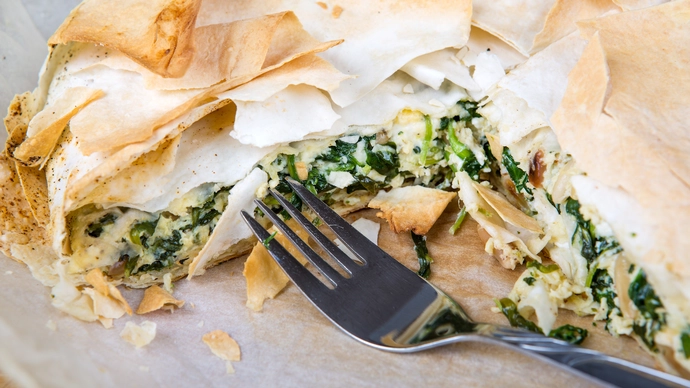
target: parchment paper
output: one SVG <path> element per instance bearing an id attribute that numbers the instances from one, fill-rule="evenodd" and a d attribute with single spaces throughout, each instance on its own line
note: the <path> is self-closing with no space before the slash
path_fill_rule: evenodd
<path id="1" fill-rule="evenodd" d="M 15 384 L 26 386 L 323 386 L 526 386 L 592 386 L 593 381 L 505 347 L 475 343 L 458 344 L 417 354 L 403 355 L 386 353 L 357 343 L 335 328 L 292 286 L 265 304 L 263 312 L 255 313 L 245 307 L 245 282 L 241 273 L 245 259 L 233 260 L 210 270 L 204 276 L 177 282 L 174 295 L 188 303 L 173 314 L 162 311 L 115 320 L 115 328 L 107 330 L 97 323 L 85 323 L 63 314 L 50 305 L 49 289 L 34 280 L 24 266 L 0 255 L 0 367 Z M 431 281 L 458 301 L 476 321 L 508 324 L 503 315 L 490 312 L 494 299 L 506 296 L 523 268 L 508 272 L 483 251 L 483 245 L 476 235 L 476 223 L 468 219 L 454 237 L 446 232 L 454 220 L 458 208 L 453 204 L 429 234 L 428 246 L 433 259 Z M 16 0 L 2 0 L 0 7 L 0 57 L 5 56 L 0 71 L 2 90 L 0 101 L 3 112 L 9 101 L 6 96 L 33 88 L 44 55 L 36 42 L 47 37 L 77 1 L 27 1 L 31 14 Z M 654 365 L 651 359 L 631 338 L 614 338 L 603 330 L 603 324 L 593 328 L 590 318 L 562 312 L 558 324 L 568 322 L 588 329 L 591 333 L 584 346 L 646 365 Z M 224 361 L 213 356 L 201 339 L 202 335 L 216 329 L 224 330 L 236 339 L 242 350 L 242 361 L 234 363 L 236 374 L 227 376 Z M 409 234 L 394 235 L 383 222 L 379 239 L 380 245 L 407 266 L 415 270 L 418 266 Z M 149 346 L 138 350 L 120 338 L 119 333 L 129 320 L 139 323 L 150 319 L 158 324 L 157 336 Z M 123 290 L 132 307 L 138 306 L 142 291 Z M 364 211 L 350 217 L 350 221 L 361 216 L 376 220 L 375 211 Z M 50 319 L 57 325 L 55 332 L 45 326 Z M 41 25 L 40 33 L 27 17 Z M 8 47 L 15 50 L 8 56 Z"/>

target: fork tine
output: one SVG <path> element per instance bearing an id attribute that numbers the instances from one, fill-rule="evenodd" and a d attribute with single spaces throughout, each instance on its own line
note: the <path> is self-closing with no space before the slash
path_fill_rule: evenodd
<path id="1" fill-rule="evenodd" d="M 356 271 L 359 266 L 339 248 L 324 235 L 299 211 L 285 198 L 281 195 L 270 190 L 272 196 L 276 198 L 287 212 L 293 217 L 322 248 L 351 275 L 353 271 Z"/>
<path id="2" fill-rule="evenodd" d="M 267 250 L 276 261 L 293 283 L 309 298 L 313 300 L 319 298 L 319 293 L 322 294 L 330 290 L 285 249 L 279 242 L 274 239 L 268 243 Z M 264 241 L 270 236 L 269 232 L 265 229 L 250 215 L 245 211 L 241 211 L 241 216 L 255 235 L 260 241 Z"/>
<path id="3" fill-rule="evenodd" d="M 367 258 L 371 259 L 375 257 L 388 258 L 391 264 L 399 262 L 392 258 L 375 244 L 365 237 L 334 211 L 301 184 L 290 178 L 286 178 L 288 183 L 299 196 L 304 201 L 338 237 L 343 243 L 363 261 L 367 263 Z"/>
<path id="4" fill-rule="evenodd" d="M 298 249 L 307 259 L 312 264 L 335 286 L 337 286 L 338 281 L 344 278 L 340 274 L 321 258 L 318 254 L 281 220 L 279 216 L 275 213 L 265 204 L 260 200 L 257 199 L 254 201 L 263 212 L 273 223 Z"/>

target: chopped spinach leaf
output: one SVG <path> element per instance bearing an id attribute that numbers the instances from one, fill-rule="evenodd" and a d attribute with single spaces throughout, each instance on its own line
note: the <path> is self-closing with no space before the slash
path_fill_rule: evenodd
<path id="1" fill-rule="evenodd" d="M 585 220 L 580 211 L 581 204 L 576 200 L 569 197 L 567 200 L 565 205 L 566 213 L 572 216 L 576 219 L 576 228 L 571 240 L 574 243 L 579 242 L 581 246 L 580 250 L 583 257 L 591 264 L 597 256 L 594 244 L 594 239 L 592 235 L 592 230 L 593 228 L 590 221 Z"/>
<path id="2" fill-rule="evenodd" d="M 289 175 L 294 179 L 299 181 L 300 180 L 296 169 L 295 162 L 295 155 L 290 154 L 292 155 L 287 155 L 287 167 Z"/>
<path id="3" fill-rule="evenodd" d="M 529 261 L 527 264 L 527 268 L 535 268 L 541 272 L 544 273 L 550 273 L 559 269 L 559 267 L 557 264 L 553 264 L 546 266 L 536 261 Z"/>
<path id="4" fill-rule="evenodd" d="M 548 200 L 551 205 L 557 210 L 560 215 L 561 212 L 560 205 L 555 204 L 554 202 L 551 194 L 545 191 L 547 200 Z"/>
<path id="5" fill-rule="evenodd" d="M 517 327 L 521 328 L 537 333 L 543 334 L 543 332 L 535 323 L 531 321 L 519 314 L 516 304 L 512 300 L 508 298 L 504 298 L 499 301 L 496 301 L 497 306 L 507 318 L 509 322 L 512 327 Z"/>
<path id="6" fill-rule="evenodd" d="M 495 162 L 496 160 L 491 150 L 490 144 L 486 136 L 482 136 L 481 141 L 481 145 L 483 149 L 487 159 L 489 163 Z"/>
<path id="7" fill-rule="evenodd" d="M 328 152 L 320 155 L 316 158 L 323 160 L 336 163 L 349 163 L 353 158 L 352 154 L 356 151 L 357 143 L 350 143 L 339 140 L 335 140 L 335 145 L 329 147 Z"/>
<path id="8" fill-rule="evenodd" d="M 504 147 L 502 153 L 502 162 L 506 169 L 518 192 L 523 191 L 532 196 L 532 190 L 527 187 L 528 175 L 525 171 L 521 170 L 513 158 L 511 152 L 508 147 Z"/>
<path id="9" fill-rule="evenodd" d="M 387 152 L 383 150 L 375 151 L 366 150 L 366 156 L 367 154 L 366 163 L 379 173 L 388 177 L 392 177 L 397 175 L 399 163 L 397 154 L 395 151 L 395 147 L 393 144 L 392 150 Z"/>
<path id="10" fill-rule="evenodd" d="M 97 238 L 102 234 L 104 227 L 113 224 L 118 217 L 115 213 L 109 213 L 99 218 L 97 222 L 90 223 L 87 227 L 85 231 L 90 237 Z"/>
<path id="11" fill-rule="evenodd" d="M 659 309 L 663 309 L 663 305 L 651 286 L 648 282 L 644 271 L 640 270 L 636 276 L 631 282 L 628 291 L 628 295 L 633 303 L 640 312 L 643 318 L 635 321 L 633 325 L 633 330 L 652 351 L 657 351 L 657 349 L 654 337 L 659 330 L 665 325 L 666 319 L 665 314 Z"/>
<path id="12" fill-rule="evenodd" d="M 477 113 L 478 106 L 476 102 L 466 101 L 459 101 L 458 104 L 461 105 L 467 114 L 462 116 L 463 117 L 457 116 L 456 121 L 463 121 L 468 123 L 472 121 L 473 118 L 479 118 L 482 116 Z"/>
<path id="13" fill-rule="evenodd" d="M 535 283 L 536 279 L 535 278 L 530 276 L 531 277 L 527 277 L 523 278 L 523 281 L 529 285 L 530 286 L 531 286 Z"/>
<path id="14" fill-rule="evenodd" d="M 690 358 L 690 332 L 686 331 L 684 331 L 681 335 L 680 337 L 682 349 L 681 349 L 686 359 Z"/>
<path id="15" fill-rule="evenodd" d="M 430 145 L 433 135 L 433 128 L 431 120 L 429 116 L 425 114 L 424 118 L 425 122 L 425 135 L 422 144 L 420 155 L 420 165 L 425 166 L 427 161 L 427 157 Z"/>
<path id="16" fill-rule="evenodd" d="M 125 260 L 124 275 L 124 277 L 127 278 L 132 274 L 136 267 L 139 256 L 133 255 L 134 256 L 124 255 L 119 259 L 123 260 Z"/>
<path id="17" fill-rule="evenodd" d="M 150 250 L 152 251 L 155 260 L 151 263 L 142 265 L 136 272 L 140 272 L 157 271 L 171 266 L 174 262 L 177 252 L 182 248 L 183 244 L 181 241 L 181 234 L 179 230 L 174 230 L 169 238 L 157 238 L 152 245 L 151 243 Z"/>
<path id="18" fill-rule="evenodd" d="M 461 169 L 467 172 L 470 177 L 475 180 L 479 180 L 479 173 L 483 166 L 478 162 L 473 152 L 464 144 L 460 142 L 453 126 L 450 126 L 448 130 L 448 137 L 449 143 L 454 154 L 463 162 Z"/>
<path id="19" fill-rule="evenodd" d="M 318 171 L 318 170 L 314 168 L 309 171 L 308 175 L 307 180 L 303 182 L 304 186 L 311 191 L 315 195 L 322 192 L 329 190 L 334 187 L 328 183 L 325 175 Z"/>
<path id="20" fill-rule="evenodd" d="M 614 287 L 613 280 L 606 269 L 595 269 L 591 281 L 590 286 L 594 300 L 600 302 L 604 299 L 609 311 L 616 307 L 614 301 L 617 295 L 614 291 Z"/>
<path id="21" fill-rule="evenodd" d="M 158 220 L 146 222 L 141 222 L 134 225 L 130 231 L 130 241 L 135 244 L 143 246 L 144 248 L 148 248 L 147 240 L 154 234 Z"/>
<path id="22" fill-rule="evenodd" d="M 631 282 L 628 291 L 628 296 L 645 318 L 656 320 L 663 320 L 664 314 L 657 311 L 663 307 L 663 305 L 656 293 L 648 282 L 644 271 L 640 270 L 635 278 Z"/>
<path id="23" fill-rule="evenodd" d="M 430 264 L 434 261 L 429 254 L 426 244 L 426 237 L 424 236 L 417 235 L 413 232 L 411 232 L 412 239 L 414 243 L 414 249 L 417 256 L 420 267 L 418 275 L 424 278 L 428 278 L 431 272 Z"/>
<path id="24" fill-rule="evenodd" d="M 586 329 L 573 326 L 574 325 L 567 324 L 557 328 L 553 330 L 549 333 L 549 337 L 555 338 L 577 345 L 581 344 L 585 340 L 588 335 L 588 331 Z"/>

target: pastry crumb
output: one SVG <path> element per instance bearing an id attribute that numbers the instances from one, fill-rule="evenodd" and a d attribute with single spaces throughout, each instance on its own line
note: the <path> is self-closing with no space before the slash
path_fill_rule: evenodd
<path id="1" fill-rule="evenodd" d="M 140 326 L 130 321 L 126 323 L 126 324 L 120 335 L 123 339 L 138 348 L 146 346 L 155 338 L 156 332 L 156 323 L 149 321 L 144 321 Z"/>
<path id="2" fill-rule="evenodd" d="M 338 5 L 337 5 L 333 7 L 332 13 L 332 17 L 336 19 L 338 19 L 341 15 L 343 11 L 343 8 Z"/>

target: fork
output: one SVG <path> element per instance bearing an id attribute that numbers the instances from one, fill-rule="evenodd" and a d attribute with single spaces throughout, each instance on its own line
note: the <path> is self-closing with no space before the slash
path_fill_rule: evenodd
<path id="1" fill-rule="evenodd" d="M 518 349 L 535 353 L 614 385 L 625 387 L 658 387 L 679 386 L 690 387 L 690 381 L 650 368 L 525 330 L 491 324 L 474 322 L 456 302 L 440 290 L 401 264 L 359 232 L 297 181 L 288 178 L 287 181 L 294 191 L 355 255 L 360 261 L 353 260 L 320 231 L 283 196 L 273 191 L 269 192 L 341 268 L 344 275 L 329 264 L 281 220 L 279 216 L 260 200 L 254 200 L 258 207 L 306 258 L 324 278 L 325 282 L 316 277 L 275 240 L 267 230 L 247 212 L 242 211 L 242 217 L 259 240 L 263 242 L 272 256 L 290 279 L 315 307 L 334 324 L 357 341 L 381 350 L 402 353 L 415 352 L 457 342 L 474 341 L 507 343 Z"/>

